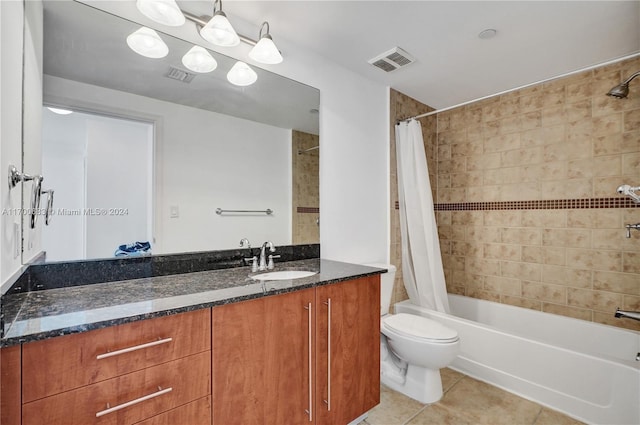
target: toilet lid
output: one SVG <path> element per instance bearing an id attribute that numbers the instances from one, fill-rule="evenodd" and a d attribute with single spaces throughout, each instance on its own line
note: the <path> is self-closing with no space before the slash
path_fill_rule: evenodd
<path id="1" fill-rule="evenodd" d="M 383 320 L 384 325 L 394 331 L 413 337 L 432 340 L 436 340 L 440 342 L 452 341 L 457 339 L 458 335 L 456 331 L 443 325 L 440 323 L 427 318 L 411 314 L 401 313 L 385 317 Z"/>

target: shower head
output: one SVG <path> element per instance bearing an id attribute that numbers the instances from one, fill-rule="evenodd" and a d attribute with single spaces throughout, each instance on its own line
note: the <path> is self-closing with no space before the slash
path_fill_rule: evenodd
<path id="1" fill-rule="evenodd" d="M 640 70 L 632 75 L 626 80 L 620 84 L 612 88 L 606 95 L 619 99 L 627 98 L 629 91 L 629 84 L 631 80 L 640 75 Z"/>
<path id="2" fill-rule="evenodd" d="M 627 98 L 629 91 L 629 89 L 628 84 L 622 83 L 612 88 L 607 94 L 609 96 L 619 99 Z"/>

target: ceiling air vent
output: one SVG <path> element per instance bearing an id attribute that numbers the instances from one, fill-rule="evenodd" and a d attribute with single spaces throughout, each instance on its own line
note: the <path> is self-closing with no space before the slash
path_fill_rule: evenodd
<path id="1" fill-rule="evenodd" d="M 372 65 L 386 72 L 391 72 L 414 62 L 416 60 L 405 51 L 398 47 L 397 47 L 383 53 L 368 61 Z"/>
<path id="2" fill-rule="evenodd" d="M 169 70 L 165 76 L 172 79 L 180 81 L 185 83 L 189 83 L 195 78 L 195 74 L 187 72 L 177 68 L 170 66 Z"/>

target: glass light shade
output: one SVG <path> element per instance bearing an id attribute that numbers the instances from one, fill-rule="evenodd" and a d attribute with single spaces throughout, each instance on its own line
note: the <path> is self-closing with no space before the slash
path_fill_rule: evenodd
<path id="1" fill-rule="evenodd" d="M 275 44 L 269 35 L 262 37 L 249 53 L 249 57 L 256 61 L 260 63 L 267 64 L 278 64 L 282 62 L 283 58 L 280 53 Z"/>
<path id="2" fill-rule="evenodd" d="M 213 17 L 200 31 L 200 35 L 207 41 L 215 45 L 226 47 L 236 46 L 240 43 L 240 39 L 223 12 L 217 12 Z"/>
<path id="3" fill-rule="evenodd" d="M 168 53 L 168 47 L 154 30 L 146 27 L 141 27 L 141 28 L 128 36 L 127 41 L 128 46 L 135 52 L 143 56 L 151 58 L 160 58 L 165 57 Z"/>
<path id="4" fill-rule="evenodd" d="M 252 69 L 245 63 L 239 60 L 230 70 L 227 75 L 227 78 L 229 82 L 237 86 L 248 86 L 256 82 L 258 77 L 255 71 Z"/>
<path id="5" fill-rule="evenodd" d="M 140 12 L 150 19 L 156 22 L 169 26 L 182 26 L 185 22 L 185 17 L 174 0 L 137 0 L 136 6 Z"/>
<path id="6" fill-rule="evenodd" d="M 46 107 L 52 112 L 61 115 L 68 115 L 73 113 L 73 111 L 65 109 L 50 107 Z"/>
<path id="7" fill-rule="evenodd" d="M 207 50 L 199 46 L 194 46 L 182 57 L 182 62 L 189 70 L 199 73 L 207 73 L 216 69 L 217 65 L 216 61 Z"/>

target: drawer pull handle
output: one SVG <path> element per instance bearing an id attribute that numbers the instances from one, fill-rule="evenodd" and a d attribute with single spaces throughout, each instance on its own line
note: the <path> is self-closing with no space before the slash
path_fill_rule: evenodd
<path id="1" fill-rule="evenodd" d="M 312 360 L 312 304 L 308 303 L 306 307 L 304 307 L 308 312 L 308 374 L 309 386 L 308 390 L 309 402 L 309 408 L 305 410 L 309 418 L 309 422 L 312 422 L 313 414 L 312 408 L 313 404 L 312 389 L 313 389 Z"/>
<path id="2" fill-rule="evenodd" d="M 328 298 L 326 302 L 323 303 L 328 307 L 327 320 L 327 399 L 323 400 L 327 407 L 327 411 L 331 411 L 331 321 L 332 311 L 331 298 Z"/>
<path id="3" fill-rule="evenodd" d="M 147 343 L 131 347 L 126 348 L 119 350 L 102 354 L 96 356 L 97 361 L 98 360 L 119 355 L 134 351 L 151 347 L 167 343 L 172 341 L 172 338 L 164 338 L 166 339 L 161 339 Z"/>
<path id="4" fill-rule="evenodd" d="M 139 403 L 159 396 L 168 393 L 172 391 L 172 387 L 164 389 L 158 387 L 159 391 L 153 393 L 130 401 L 110 408 L 108 407 L 109 405 L 107 403 L 107 409 L 100 411 L 96 413 L 96 417 L 100 417 L 105 415 L 125 408 Z"/>

